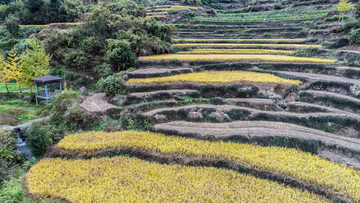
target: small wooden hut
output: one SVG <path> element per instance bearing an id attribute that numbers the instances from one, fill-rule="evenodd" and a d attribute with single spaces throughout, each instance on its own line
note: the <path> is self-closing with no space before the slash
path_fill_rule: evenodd
<path id="1" fill-rule="evenodd" d="M 39 103 L 39 99 L 47 100 L 51 98 L 62 92 L 62 84 L 63 78 L 54 76 L 47 75 L 45 76 L 40 77 L 33 79 L 32 78 L 32 82 L 36 83 L 36 89 L 37 93 L 36 100 L 37 106 Z M 41 87 L 44 86 L 45 91 L 39 91 L 40 87 Z"/>

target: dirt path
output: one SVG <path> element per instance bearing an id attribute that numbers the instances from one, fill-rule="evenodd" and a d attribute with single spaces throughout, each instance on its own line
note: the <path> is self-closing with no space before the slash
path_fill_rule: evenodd
<path id="1" fill-rule="evenodd" d="M 347 70 L 351 69 L 355 70 L 360 71 L 360 67 L 352 67 L 342 66 L 338 66 L 340 67 L 336 67 L 336 69 L 341 70 Z"/>
<path id="2" fill-rule="evenodd" d="M 87 98 L 84 102 L 79 105 L 88 111 L 88 112 L 93 113 L 104 113 L 109 110 L 112 109 L 118 109 L 118 107 L 107 102 L 105 93 L 99 93 Z"/>
<path id="3" fill-rule="evenodd" d="M 32 123 L 50 119 L 50 117 L 46 116 L 48 117 L 45 117 L 37 119 L 31 120 L 25 123 L 17 125 L 17 126 L 1 125 L 0 126 L 0 130 L 4 129 L 7 130 L 11 130 L 20 129 L 21 131 L 25 131 Z"/>

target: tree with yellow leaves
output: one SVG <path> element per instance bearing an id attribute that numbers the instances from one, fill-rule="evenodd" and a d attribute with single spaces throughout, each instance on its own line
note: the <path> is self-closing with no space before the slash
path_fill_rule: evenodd
<path id="1" fill-rule="evenodd" d="M 31 80 L 35 78 L 43 76 L 49 74 L 50 71 L 49 66 L 49 62 L 51 58 L 51 57 L 48 53 L 47 55 L 44 46 L 38 39 L 34 38 L 28 40 L 27 41 L 31 48 L 26 48 L 26 52 L 25 54 L 21 56 L 22 61 L 21 68 L 22 72 L 21 77 L 20 77 L 23 84 L 29 87 L 31 91 L 34 84 Z"/>
<path id="2" fill-rule="evenodd" d="M 11 80 L 10 77 L 9 73 L 7 70 L 6 62 L 5 62 L 3 57 L 1 53 L 0 56 L 0 82 L 5 85 L 5 86 L 7 90 L 8 93 L 9 91 L 7 84 Z"/>
<path id="3" fill-rule="evenodd" d="M 343 20 L 343 13 L 349 11 L 351 8 L 351 3 L 349 3 L 349 0 L 340 0 L 340 1 L 336 7 L 335 11 L 340 12 L 338 13 L 342 13 L 342 22 Z"/>
<path id="4" fill-rule="evenodd" d="M 7 71 L 9 71 L 10 79 L 16 80 L 17 84 L 18 84 L 20 93 L 22 92 L 21 89 L 21 76 L 20 61 L 21 61 L 19 57 L 16 56 L 16 53 L 12 54 L 9 53 L 8 60 L 6 63 Z"/>

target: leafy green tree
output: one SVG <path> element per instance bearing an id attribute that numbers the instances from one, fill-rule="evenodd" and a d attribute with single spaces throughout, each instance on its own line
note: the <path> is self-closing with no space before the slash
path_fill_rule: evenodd
<path id="1" fill-rule="evenodd" d="M 136 55 L 132 51 L 130 42 L 124 39 L 119 40 L 115 39 L 109 39 L 107 40 L 108 44 L 108 50 L 107 54 L 109 62 L 111 65 L 114 72 L 125 70 L 131 67 L 135 66 Z"/>
<path id="2" fill-rule="evenodd" d="M 25 3 L 25 7 L 32 12 L 34 12 L 39 11 L 42 6 L 44 5 L 44 1 L 42 0 L 27 0 Z"/>
<path id="3" fill-rule="evenodd" d="M 349 11 L 351 8 L 351 3 L 349 3 L 349 0 L 340 0 L 340 1 L 336 7 L 335 11 L 342 13 L 342 16 L 343 14 L 343 13 Z M 343 20 L 343 16 L 342 17 L 342 22 Z"/>
<path id="4" fill-rule="evenodd" d="M 34 38 L 27 40 L 27 41 L 31 48 L 26 48 L 26 52 L 25 54 L 21 56 L 22 61 L 21 68 L 22 71 L 21 78 L 22 83 L 27 86 L 30 87 L 31 91 L 34 84 L 31 80 L 37 77 L 40 77 L 46 75 L 50 72 L 49 63 L 51 57 L 48 53 L 47 55 L 43 44 L 38 40 L 35 38 Z"/>
<path id="5" fill-rule="evenodd" d="M 18 37 L 19 32 L 20 28 L 20 20 L 12 15 L 10 15 L 7 19 L 6 17 L 5 24 L 6 28 L 14 37 Z"/>
<path id="6" fill-rule="evenodd" d="M 354 6 L 354 10 L 355 16 L 359 23 L 360 23 L 360 1 Z"/>

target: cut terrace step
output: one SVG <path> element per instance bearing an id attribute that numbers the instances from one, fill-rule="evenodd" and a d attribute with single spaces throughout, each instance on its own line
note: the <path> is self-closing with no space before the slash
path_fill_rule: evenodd
<path id="1" fill-rule="evenodd" d="M 129 94 L 123 104 L 124 105 L 129 105 L 133 104 L 138 103 L 148 102 L 156 100 L 173 99 L 174 99 L 179 96 L 186 96 L 199 97 L 200 95 L 199 91 L 193 90 L 189 90 L 183 89 L 185 90 L 165 90 L 150 92 L 145 92 L 135 93 Z"/>
<path id="2" fill-rule="evenodd" d="M 231 105 L 245 107 L 262 110 L 267 111 L 280 111 L 284 110 L 282 108 L 278 106 L 276 101 L 272 99 L 268 99 L 252 98 L 231 98 L 227 99 L 223 99 L 224 103 L 228 105 Z"/>
<path id="3" fill-rule="evenodd" d="M 203 123 L 180 121 L 173 121 L 175 122 L 163 123 L 154 125 L 152 129 L 157 132 L 173 133 L 187 136 L 192 135 L 195 137 L 213 136 L 217 138 L 231 138 L 235 139 L 236 136 L 241 136 L 250 140 L 254 137 L 275 137 L 298 138 L 308 140 L 315 140 L 323 142 L 326 146 L 331 146 L 335 145 L 345 149 L 351 149 L 360 152 L 360 139 L 345 137 L 309 128 L 303 127 L 298 125 L 279 122 L 259 121 L 238 121 L 226 123 Z"/>
<path id="4" fill-rule="evenodd" d="M 350 137 L 360 137 L 359 127 L 360 115 L 346 112 L 344 113 L 340 112 L 330 113 L 302 113 L 304 114 L 290 112 L 268 111 L 257 110 L 245 107 L 241 107 L 230 105 L 215 105 L 202 104 L 198 105 L 193 105 L 177 107 L 157 109 L 145 113 L 142 115 L 156 122 L 159 122 L 181 120 L 198 121 L 202 122 L 206 121 L 215 122 L 227 122 L 239 120 L 258 120 L 277 121 L 289 123 L 296 123 L 303 126 L 319 129 Z"/>
<path id="5" fill-rule="evenodd" d="M 174 75 L 179 74 L 192 73 L 194 69 L 190 68 L 174 68 L 168 67 L 170 68 L 143 68 L 132 71 L 126 74 L 128 79 L 133 78 L 140 78 L 157 77 L 161 77 Z"/>
<path id="6" fill-rule="evenodd" d="M 307 73 L 297 72 L 279 71 L 277 72 L 285 75 L 294 76 L 305 78 L 309 80 L 307 81 L 313 82 L 306 89 L 321 90 L 346 95 L 350 95 L 356 98 L 360 97 L 360 80 L 346 78 L 342 77 L 328 75 Z"/>
<path id="7" fill-rule="evenodd" d="M 303 102 L 289 102 L 289 103 L 285 105 L 287 106 L 286 110 L 290 112 L 301 113 L 308 113 L 321 112 L 336 113 L 347 114 L 347 112 L 334 108 L 323 106 L 315 104 L 311 104 Z"/>
<path id="8" fill-rule="evenodd" d="M 360 113 L 360 100 L 352 97 L 330 92 L 318 91 L 313 91 L 307 90 L 309 91 L 303 91 L 299 93 L 299 99 L 297 100 L 310 103 L 317 103 L 323 106 L 330 106 L 334 108 L 341 109 L 345 111 L 353 112 L 356 113 Z"/>

